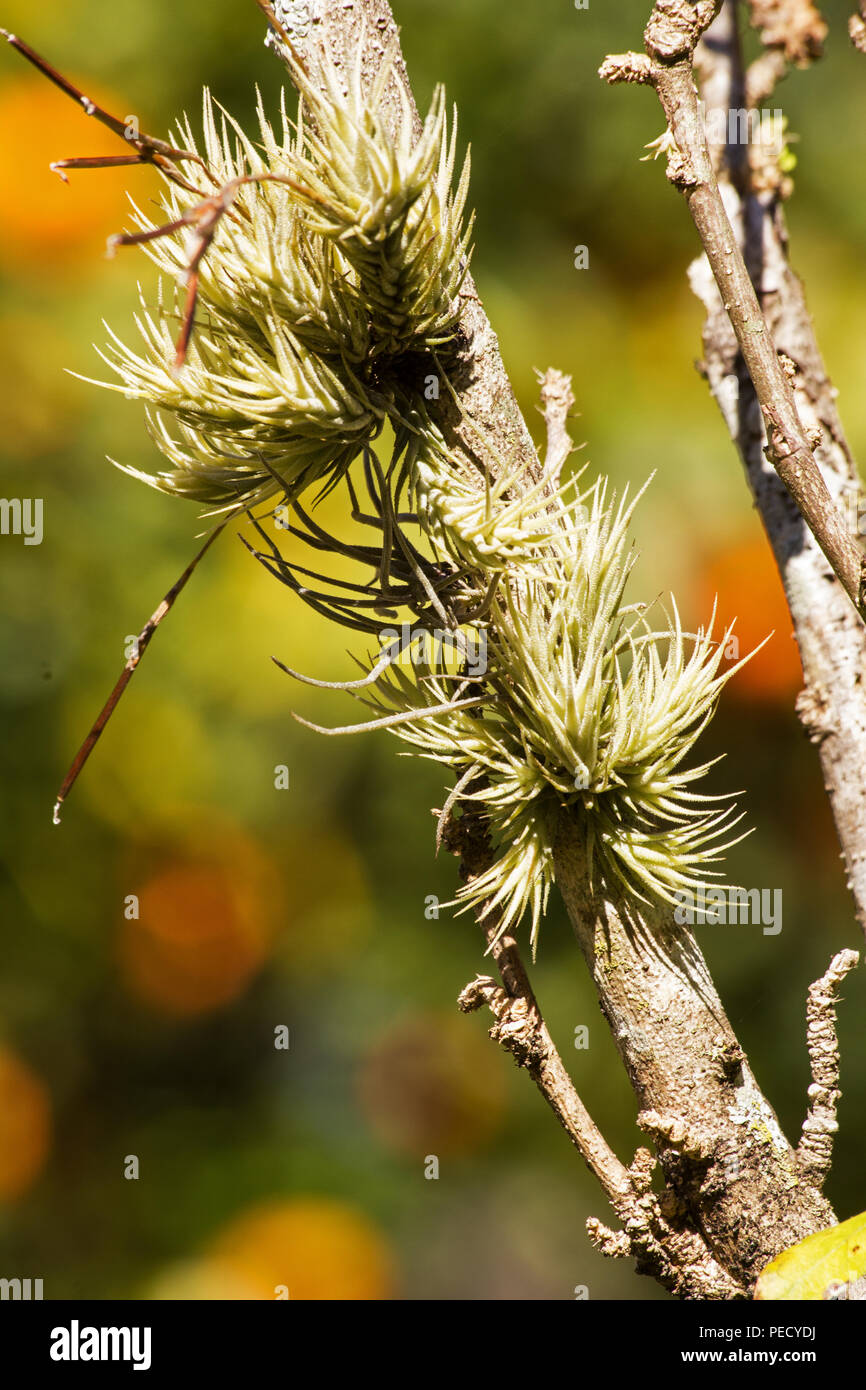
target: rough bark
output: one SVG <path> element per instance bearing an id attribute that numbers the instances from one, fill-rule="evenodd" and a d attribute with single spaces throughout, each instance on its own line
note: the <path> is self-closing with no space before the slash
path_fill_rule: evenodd
<path id="1" fill-rule="evenodd" d="M 555 848 L 557 880 L 610 1027 L 639 1103 L 638 1123 L 656 1142 L 668 1188 L 722 1267 L 749 1288 L 772 1256 L 812 1232 L 834 1224 L 833 1212 L 818 1190 L 803 1179 L 796 1155 L 762 1093 L 721 1005 L 704 959 L 690 931 L 675 922 L 669 908 L 625 915 L 621 904 L 590 890 L 578 827 L 565 824 Z"/>

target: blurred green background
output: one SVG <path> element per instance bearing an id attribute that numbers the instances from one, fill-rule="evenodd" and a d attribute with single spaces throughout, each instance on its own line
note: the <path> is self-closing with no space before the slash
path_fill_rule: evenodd
<path id="1" fill-rule="evenodd" d="M 128 223 L 125 189 L 146 200 L 157 188 L 149 170 L 77 174 L 66 187 L 46 169 L 49 158 L 116 150 L 112 140 L 9 50 L 0 53 L 0 445 L 3 497 L 43 497 L 46 535 L 40 547 L 0 537 L 0 707 L 3 721 L 0 868 L 0 1276 L 43 1277 L 46 1297 L 270 1298 L 281 1284 L 295 1297 L 536 1299 L 665 1297 L 655 1285 L 591 1250 L 582 1223 L 607 1206 L 528 1080 L 486 1038 L 484 1018 L 456 1013 L 456 994 L 486 964 L 471 920 L 424 916 L 428 894 L 447 901 L 457 882 L 453 861 L 433 858 L 430 807 L 443 804 L 437 769 L 401 758 L 389 737 L 325 741 L 291 721 L 290 708 L 332 724 L 358 717 L 348 697 L 296 687 L 269 662 L 271 654 L 323 678 L 347 675 L 346 641 L 267 575 L 227 533 L 165 623 L 55 829 L 50 810 L 64 770 L 124 661 L 124 647 L 190 558 L 202 526 L 194 509 L 138 486 L 104 461 L 154 468 L 140 408 L 65 374 L 102 375 L 91 344 L 130 322 L 138 276 L 152 290 L 152 270 L 136 251 L 104 261 L 104 237 Z M 535 369 L 554 365 L 573 374 L 584 460 L 620 485 L 657 475 L 636 516 L 641 597 L 673 589 L 689 622 L 705 618 L 718 591 L 723 619 L 738 614 L 744 647 L 776 630 L 766 653 L 729 688 L 703 750 L 728 753 L 716 783 L 742 789 L 754 835 L 729 856 L 731 881 L 784 890 L 784 930 L 772 938 L 753 928 L 699 928 L 733 1023 L 789 1135 L 798 1132 L 809 1078 L 804 1045 L 804 993 L 839 947 L 858 944 L 818 768 L 793 714 L 799 663 L 767 547 L 719 416 L 695 370 L 702 316 L 685 283 L 696 237 L 660 166 L 638 160 L 663 123 L 651 93 L 602 87 L 595 73 L 606 52 L 639 45 L 649 0 L 575 8 L 569 0 L 396 0 L 409 69 L 420 104 L 443 79 L 472 148 L 477 237 L 474 271 L 527 418 L 537 430 Z M 256 82 L 274 110 L 282 77 L 252 0 L 154 0 L 132 9 L 108 0 L 4 0 L 0 18 L 113 110 L 162 135 L 179 110 L 197 111 L 204 82 L 240 118 L 251 119 Z M 864 64 L 844 32 L 849 4 L 831 3 L 825 60 L 778 91 L 799 140 L 791 239 L 856 454 L 866 443 Z M 536 988 L 587 1104 L 623 1159 L 637 1146 L 633 1100 L 558 903 L 542 928 Z M 841 1008 L 844 1101 L 830 1194 L 841 1218 L 862 1210 L 866 1063 L 860 974 Z M 589 1025 L 589 1050 L 570 1047 L 577 1025 Z M 439 1181 L 424 1179 L 425 1156 L 440 1157 Z M 574 269 L 575 246 L 589 247 L 589 270 Z M 273 785 L 278 764 L 290 767 L 289 790 Z M 274 1048 L 277 1026 L 289 1027 L 291 1048 Z M 129 894 L 140 898 L 140 918 L 124 916 Z"/>

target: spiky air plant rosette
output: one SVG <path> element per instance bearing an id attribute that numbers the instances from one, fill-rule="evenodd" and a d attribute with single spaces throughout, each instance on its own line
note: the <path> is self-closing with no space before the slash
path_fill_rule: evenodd
<path id="1" fill-rule="evenodd" d="M 375 640 L 360 675 L 342 685 L 373 711 L 372 718 L 325 734 L 387 727 L 417 754 L 445 765 L 454 777 L 439 829 L 458 811 L 479 817 L 492 845 L 489 866 L 457 895 L 503 934 L 528 915 L 534 948 L 553 880 L 553 843 L 564 816 L 579 825 L 593 884 L 620 898 L 666 900 L 715 876 L 737 820 L 730 802 L 692 790 L 709 765 L 683 766 L 734 669 L 720 670 L 725 638 L 683 633 L 675 605 L 656 614 L 625 597 L 634 554 L 628 531 L 635 506 L 600 480 L 590 486 L 540 462 L 533 476 L 498 452 L 472 419 L 462 418 L 463 435 L 478 436 L 478 453 L 453 443 L 432 413 L 425 385 L 433 379 L 460 412 L 449 369 L 464 348 L 459 321 L 472 222 L 465 217 L 469 162 L 455 180 L 456 130 L 439 87 L 419 134 L 406 101 L 390 127 L 380 111 L 396 52 L 386 49 L 373 85 L 322 56 L 315 72 L 299 60 L 282 30 L 286 61 L 300 99 L 296 118 L 283 106 L 275 126 L 259 103 L 258 130 L 249 135 L 205 93 L 201 135 L 184 119 L 171 144 L 134 132 L 90 102 L 90 112 L 133 145 L 116 163 L 155 163 L 167 188 L 160 219 L 135 211 L 135 228 L 110 244 L 142 247 L 162 273 L 155 299 L 142 293 L 135 347 L 113 331 L 102 354 L 116 378 L 105 384 L 143 402 L 152 438 L 170 466 L 154 475 L 126 470 L 155 488 L 200 503 L 209 517 L 250 519 L 256 539 L 246 544 L 270 571 L 323 616 Z M 314 517 L 316 499 L 343 486 L 352 516 L 367 525 L 369 544 L 350 543 L 327 532 Z M 162 615 L 194 569 L 194 562 L 155 614 L 60 792 L 62 802 Z M 449 634 L 450 647 L 431 641 L 424 661 L 403 662 L 403 641 L 380 637 L 385 623 L 411 614 L 414 635 Z M 317 556 L 316 569 L 285 560 L 268 525 L 276 506 L 291 516 L 282 526 Z M 19 40 L 15 47 L 76 100 L 88 100 Z M 327 562 L 350 557 L 366 570 L 355 583 L 335 576 Z M 467 659 L 481 637 L 485 669 Z M 61 171 L 99 161 L 61 160 Z"/>

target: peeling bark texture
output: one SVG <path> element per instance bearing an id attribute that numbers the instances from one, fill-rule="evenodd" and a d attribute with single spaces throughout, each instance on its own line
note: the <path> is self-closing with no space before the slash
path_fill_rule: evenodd
<path id="1" fill-rule="evenodd" d="M 462 288 L 461 340 L 456 352 L 449 356 L 448 375 L 461 403 L 459 409 L 447 391 L 441 391 L 438 402 L 427 402 L 427 409 L 451 446 L 458 447 L 477 467 L 495 477 L 505 459 L 512 465 L 522 462 L 528 479 L 537 480 L 542 474 L 532 437 L 520 411 L 500 355 L 498 342 L 471 278 L 468 274 Z M 314 70 L 319 53 L 329 51 L 338 69 L 344 69 L 348 56 L 362 50 L 362 80 L 368 85 L 375 77 L 389 46 L 396 44 L 395 72 L 385 92 L 381 110 L 384 122 L 393 130 L 401 108 L 401 91 L 413 114 L 418 133 L 422 127 L 399 46 L 399 34 L 387 0 L 275 0 L 274 11 L 291 35 L 297 51 Z"/>
<path id="2" fill-rule="evenodd" d="M 784 584 L 806 682 L 796 707 L 807 735 L 817 748 L 859 922 L 866 932 L 866 689 L 866 630 L 856 616 L 818 545 L 766 457 L 766 435 L 756 394 L 706 257 L 701 257 L 690 269 L 690 285 L 706 308 L 702 369 L 740 455 Z M 777 190 L 752 191 L 753 177 L 745 145 L 731 145 L 712 150 L 727 210 L 757 289 L 772 339 L 792 379 L 798 413 L 805 427 L 817 438 L 815 457 L 830 491 L 856 531 L 866 512 L 858 475 L 836 407 L 836 393 L 822 360 L 801 283 L 790 267 L 784 215 Z M 744 105 L 743 76 L 735 5 L 727 2 L 698 54 L 706 111 L 739 109 Z"/>
<path id="3" fill-rule="evenodd" d="M 572 924 L 596 985 L 601 1004 L 640 1106 L 638 1122 L 656 1143 L 668 1190 L 725 1271 L 750 1288 L 763 1267 L 780 1251 L 835 1221 L 830 1205 L 813 1186 L 802 1179 L 795 1154 L 760 1090 L 722 1007 L 701 952 L 688 929 L 675 923 L 670 907 L 625 916 L 609 898 L 590 889 L 581 837 L 575 824 L 564 823 L 554 850 L 557 878 Z"/>

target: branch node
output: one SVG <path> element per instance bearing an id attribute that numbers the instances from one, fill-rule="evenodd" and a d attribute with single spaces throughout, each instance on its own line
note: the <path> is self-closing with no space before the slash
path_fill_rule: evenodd
<path id="1" fill-rule="evenodd" d="M 671 1114 L 661 1114 L 654 1110 L 646 1110 L 639 1113 L 637 1120 L 638 1127 L 653 1136 L 660 1147 L 672 1149 L 691 1159 L 704 1161 L 712 1155 L 714 1147 L 711 1137 L 690 1126 L 679 1116 Z M 640 1154 L 647 1150 L 639 1150 Z"/>
<path id="2" fill-rule="evenodd" d="M 634 52 L 628 52 L 620 55 L 608 55 L 598 70 L 599 78 L 611 85 L 620 83 L 635 84 L 651 84 L 654 79 L 654 68 L 651 60 L 647 55 Z"/>
<path id="3" fill-rule="evenodd" d="M 721 0 L 672 0 L 657 0 L 645 30 L 644 36 L 647 53 L 661 63 L 669 64 L 691 57 L 703 33 L 713 20 Z"/>
<path id="4" fill-rule="evenodd" d="M 623 1230 L 615 1231 L 605 1225 L 595 1217 L 589 1217 L 585 1224 L 586 1230 L 591 1243 L 605 1256 L 609 1258 L 622 1258 L 631 1255 L 631 1241 L 629 1235 Z"/>

